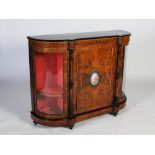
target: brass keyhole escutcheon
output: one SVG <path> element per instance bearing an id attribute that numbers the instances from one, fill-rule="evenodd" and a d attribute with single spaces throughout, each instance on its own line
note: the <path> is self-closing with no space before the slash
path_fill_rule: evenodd
<path id="1" fill-rule="evenodd" d="M 96 86 L 99 82 L 100 79 L 99 75 L 96 71 L 92 73 L 91 72 L 90 79 L 90 83 L 92 86 Z"/>

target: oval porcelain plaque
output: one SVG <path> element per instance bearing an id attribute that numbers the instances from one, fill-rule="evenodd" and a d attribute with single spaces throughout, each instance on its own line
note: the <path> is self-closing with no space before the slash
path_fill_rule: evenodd
<path id="1" fill-rule="evenodd" d="M 90 83 L 92 86 L 96 86 L 99 82 L 99 74 L 97 72 L 93 72 L 90 77 Z"/>

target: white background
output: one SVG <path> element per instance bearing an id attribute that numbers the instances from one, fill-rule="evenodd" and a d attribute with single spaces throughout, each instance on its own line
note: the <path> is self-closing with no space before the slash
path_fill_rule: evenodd
<path id="1" fill-rule="evenodd" d="M 0 134 L 155 134 L 155 111 L 154 113 L 155 105 L 155 95 L 154 97 L 155 89 L 155 71 L 154 69 L 155 63 L 154 59 L 155 55 L 155 48 L 154 44 L 155 40 L 155 33 L 154 29 L 155 25 L 155 20 L 0 20 L 0 44 L 1 42 L 0 51 L 0 82 L 1 80 L 0 95 L 1 100 L 0 109 Z M 78 123 L 77 123 L 72 131 L 65 128 L 55 128 L 40 126 L 34 126 L 30 117 L 31 106 L 29 84 L 29 66 L 28 51 L 27 36 L 30 35 L 55 34 L 60 33 L 81 32 L 114 30 L 117 29 L 121 29 L 129 31 L 132 33 L 131 40 L 127 49 L 126 91 L 126 94 L 128 98 L 127 107 L 121 111 L 117 117 L 113 117 L 109 115 L 105 115 Z"/>
<path id="2" fill-rule="evenodd" d="M 154 4 L 154 0 L 129 0 L 90 0 L 43 0 L 45 1 L 40 0 L 36 1 L 28 0 L 25 1 L 17 0 L 12 1 L 8 0 L 1 0 L 0 11 L 0 17 L 4 19 L 9 18 L 13 19 L 16 18 L 29 18 L 31 19 L 36 18 L 38 19 L 43 18 L 66 19 L 64 18 L 76 19 L 80 18 L 84 19 L 87 18 L 91 19 L 93 18 L 97 19 L 101 18 L 106 19 L 117 19 L 130 18 L 151 19 L 155 18 Z M 97 154 L 117 154 L 122 155 L 127 154 L 138 154 L 147 155 L 145 154 L 153 155 L 155 151 L 154 150 L 155 136 L 108 136 L 58 136 L 0 136 L 1 153 L 5 155 L 15 154 L 19 155 L 23 154 L 25 155 L 30 154 L 37 154 L 39 155 L 52 153 L 53 154 L 82 154 L 88 154 L 92 155 Z M 128 131 L 128 134 L 131 128 L 132 129 L 136 135 L 135 129 L 146 131 L 147 124 L 144 123 L 147 122 L 153 125 L 147 128 L 154 128 L 153 116 L 155 108 L 151 105 L 154 105 L 154 88 L 155 82 L 151 80 L 144 80 L 145 82 L 140 81 L 140 79 L 136 80 L 129 80 L 127 76 L 127 84 L 128 106 L 126 110 L 132 107 L 127 116 L 127 111 L 125 111 L 124 119 L 129 125 L 126 127 L 122 127 L 123 122 L 118 122 L 119 127 L 113 126 L 112 127 L 116 135 L 118 130 L 121 134 L 121 129 Z M 3 125 L 3 131 L 7 128 L 15 132 L 14 127 L 19 125 L 11 121 L 13 121 L 20 123 L 19 131 L 25 126 L 24 120 L 27 118 L 27 125 L 32 123 L 26 114 L 28 113 L 30 108 L 27 103 L 29 99 L 26 94 L 30 91 L 24 86 L 27 86 L 27 81 L 23 86 L 25 90 L 19 91 L 19 80 L 18 81 L 18 85 L 10 85 L 3 90 L 3 87 L 0 87 L 2 91 L 0 92 L 1 96 L 0 105 L 1 105 L 0 109 L 5 105 L 6 112 L 11 108 L 12 115 L 3 121 L 4 117 L 7 113 L 1 113 L 0 125 Z M 9 102 L 8 98 L 6 103 L 6 97 L 2 98 L 6 93 L 8 97 L 12 96 L 12 100 L 14 99 L 15 106 Z M 89 130 L 85 129 L 88 135 L 91 127 L 94 132 L 96 129 L 87 124 L 83 127 L 90 126 Z M 47 128 L 41 132 L 44 134 L 50 130 L 53 134 L 53 128 L 48 130 Z M 14 93 L 19 96 L 20 98 L 14 98 Z M 17 105 L 22 109 L 19 110 L 15 110 Z M 105 129 L 105 125 L 100 128 L 103 132 Z M 139 106 L 141 105 L 143 110 L 141 112 Z M 11 89 L 11 86 L 18 89 Z M 32 133 L 32 128 L 26 128 L 29 129 Z M 128 118 L 133 118 L 129 122 Z M 111 130 L 111 125 L 107 129 Z M 109 122 L 104 124 L 112 124 L 107 120 Z M 21 134 L 24 132 L 19 132 L 17 134 Z M 91 122 L 98 124 L 95 119 L 95 122 Z M 7 121 L 6 125 L 2 124 Z M 146 62 L 150 62 L 148 58 Z M 19 117 L 16 116 L 19 112 Z M 139 134 L 144 134 L 142 133 L 138 131 Z M 144 103 L 145 107 L 141 104 Z M 143 25 L 139 25 L 140 28 Z M 7 85 L 4 82 L 3 85 Z M 144 116 L 149 116 L 150 118 L 146 117 Z M 100 121 L 103 124 L 103 120 Z M 22 95 L 18 94 L 21 92 Z M 21 100 L 23 101 L 21 105 Z M 147 106 L 149 110 L 146 109 Z M 136 84 L 139 83 L 139 86 Z M 15 121 L 13 118 L 14 115 Z"/>

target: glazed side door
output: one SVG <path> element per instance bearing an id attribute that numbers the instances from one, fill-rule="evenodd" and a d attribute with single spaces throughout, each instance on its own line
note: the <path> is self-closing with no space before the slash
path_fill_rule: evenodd
<path id="1" fill-rule="evenodd" d="M 33 59 L 33 67 L 34 71 L 33 75 L 34 82 L 33 80 L 34 92 L 34 107 L 35 113 L 39 116 L 43 118 L 50 119 L 54 119 L 63 118 L 67 117 L 68 97 L 68 47 L 68 43 L 64 43 L 63 48 L 59 47 L 59 44 L 57 43 L 46 42 L 42 43 L 36 42 L 31 41 L 30 44 L 31 51 Z"/>
<path id="2" fill-rule="evenodd" d="M 79 114 L 103 108 L 110 106 L 112 106 L 114 97 L 115 89 L 115 81 L 116 69 L 117 47 L 117 38 L 103 38 L 101 39 L 84 40 L 79 41 L 81 40 L 75 42 L 74 54 L 73 75 L 74 88 L 73 93 L 73 98 L 74 112 L 75 114 Z"/>

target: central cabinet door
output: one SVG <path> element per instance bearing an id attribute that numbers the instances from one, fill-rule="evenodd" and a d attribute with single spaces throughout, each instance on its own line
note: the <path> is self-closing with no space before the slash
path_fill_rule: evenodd
<path id="1" fill-rule="evenodd" d="M 76 41 L 75 44 L 74 54 L 73 75 L 74 89 L 73 94 L 74 112 L 77 114 L 83 113 L 102 108 L 110 106 L 113 104 L 114 93 L 115 87 L 116 63 L 117 56 L 117 50 L 116 39 L 114 38 L 111 39 L 109 38 L 105 39 L 97 39 L 81 41 Z"/>

